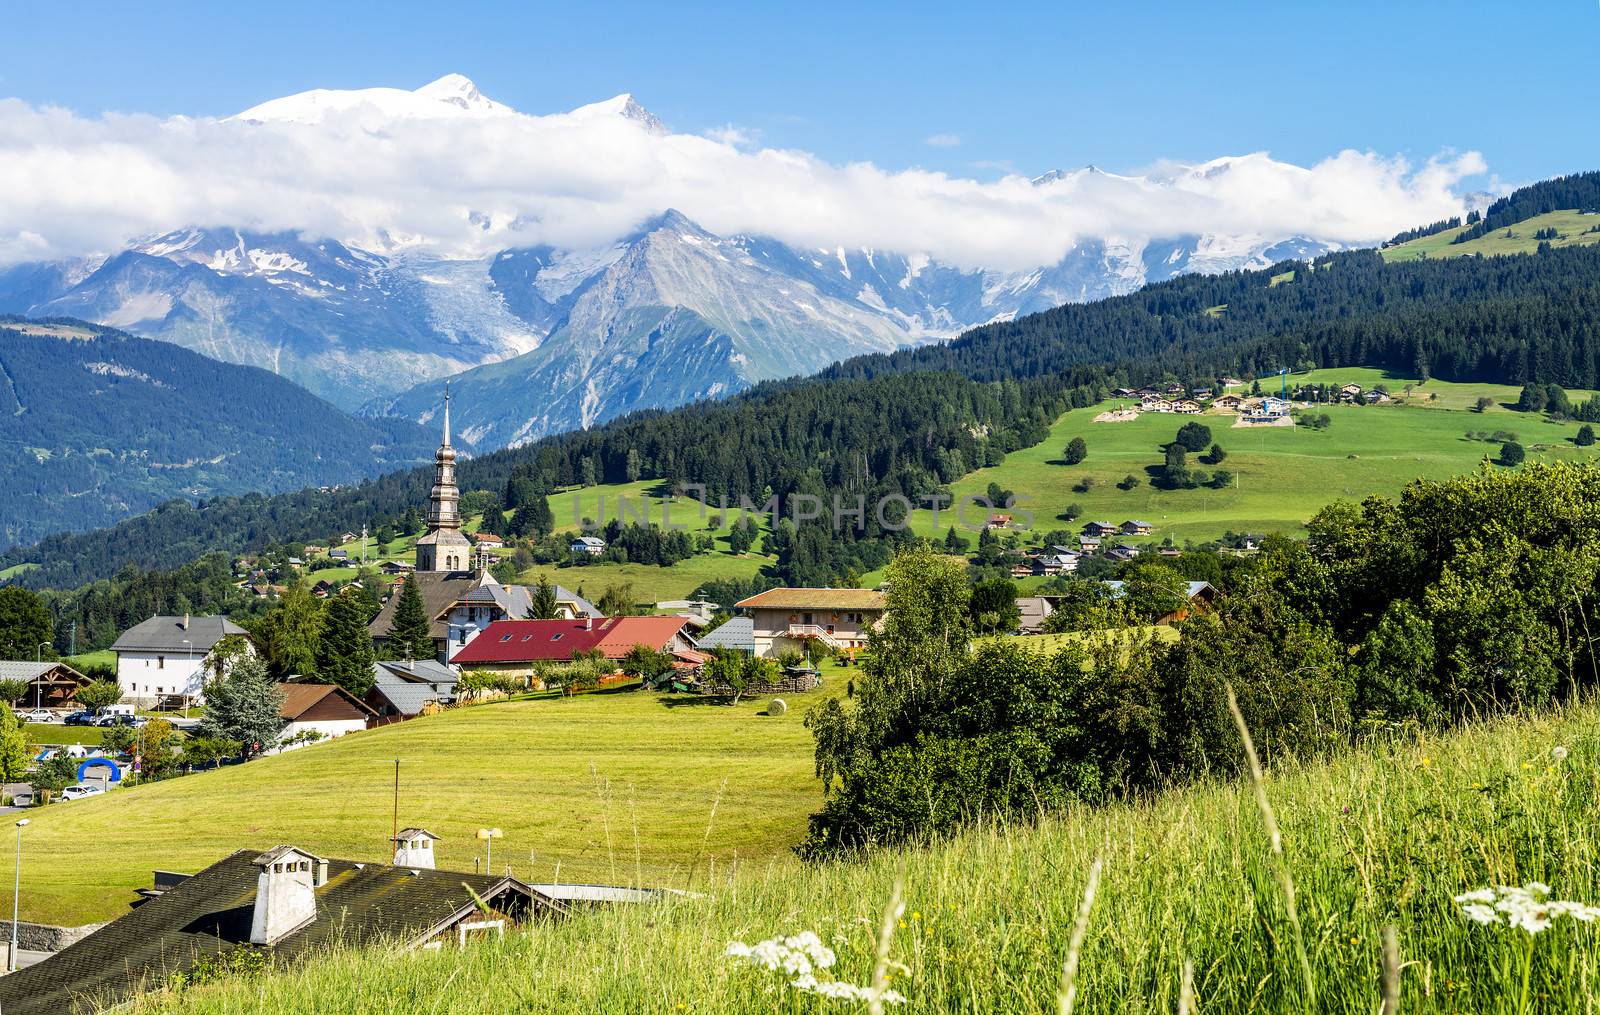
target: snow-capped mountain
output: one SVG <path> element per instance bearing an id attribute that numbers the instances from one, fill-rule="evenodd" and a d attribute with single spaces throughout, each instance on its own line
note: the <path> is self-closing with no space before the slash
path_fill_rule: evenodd
<path id="1" fill-rule="evenodd" d="M 1232 270 L 1314 255 L 1338 246 L 1310 236 L 1183 233 L 1156 239 L 1109 227 L 1077 239 L 1056 262 L 1022 270 L 959 269 L 923 253 L 837 245 L 803 246 L 759 234 L 717 235 L 670 208 L 655 208 L 654 216 L 619 238 L 588 247 L 520 246 L 472 256 L 442 256 L 439 246 L 376 228 L 362 241 L 321 238 L 316 233 L 173 224 L 173 231 L 141 239 L 109 255 L 0 268 L 0 313 L 76 316 L 177 343 L 224 361 L 259 366 L 294 380 L 342 407 L 427 419 L 435 409 L 440 380 L 457 374 L 459 422 L 481 449 L 515 443 L 627 412 L 735 391 L 762 379 L 811 372 L 847 356 L 950 337 L 970 327 L 1075 302 L 1117 295 L 1184 272 Z M 263 103 L 230 118 L 246 131 L 314 132 L 353 124 L 364 133 L 409 125 L 537 123 L 575 134 L 599 124 L 607 137 L 623 135 L 640 145 L 683 141 L 627 93 L 564 113 L 531 118 L 485 96 L 464 76 L 450 75 L 418 89 L 314 90 Z M 1254 155 L 1174 168 L 1160 176 L 1120 177 L 1094 168 L 1044 173 L 1031 182 L 1042 193 L 1096 202 L 1234 188 L 1277 163 Z M 521 230 L 514 214 L 477 212 L 465 197 L 460 212 L 490 237 Z"/>

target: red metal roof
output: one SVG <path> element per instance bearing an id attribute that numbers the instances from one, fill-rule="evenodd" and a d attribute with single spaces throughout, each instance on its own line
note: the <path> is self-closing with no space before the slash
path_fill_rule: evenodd
<path id="1" fill-rule="evenodd" d="M 636 645 L 643 644 L 655 649 L 665 648 L 687 623 L 687 617 L 652 616 L 601 618 L 588 622 L 581 620 L 504 620 L 494 622 L 452 657 L 451 662 L 466 666 L 482 663 L 513 663 L 538 661 L 569 661 L 575 652 L 601 651 L 607 658 L 620 659 Z"/>

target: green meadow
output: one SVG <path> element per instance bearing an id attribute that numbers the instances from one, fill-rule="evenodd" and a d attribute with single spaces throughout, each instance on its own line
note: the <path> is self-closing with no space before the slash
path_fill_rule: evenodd
<path id="1" fill-rule="evenodd" d="M 1542 229 L 1553 228 L 1559 232 L 1558 238 L 1548 241 L 1554 247 L 1600 243 L 1600 215 L 1584 214 L 1574 209 L 1556 211 L 1536 216 L 1470 241 L 1458 244 L 1452 242 L 1466 227 L 1458 227 L 1381 250 L 1384 260 L 1392 262 L 1438 257 L 1482 255 L 1487 256 L 1533 253 L 1540 242 L 1533 235 Z"/>
<path id="2" fill-rule="evenodd" d="M 25 919 L 76 925 L 119 915 L 155 869 L 195 870 L 236 849 L 296 843 L 339 858 L 386 861 L 394 804 L 394 758 L 401 761 L 399 820 L 439 834 L 440 865 L 470 870 L 479 856 L 478 827 L 498 826 L 505 834 L 495 847 L 495 862 L 530 880 L 594 880 L 688 886 L 699 863 L 770 862 L 797 842 L 820 798 L 803 712 L 825 696 L 841 692 L 847 672 L 830 668 L 824 689 L 786 698 L 791 707 L 783 717 L 765 716 L 766 698 L 726 706 L 698 696 L 616 691 L 561 698 L 547 695 L 459 708 L 238 765 L 34 809 L 24 839 L 21 906 Z M 11 878 L 10 852 L 0 859 L 0 876 Z"/>
<path id="3" fill-rule="evenodd" d="M 1320 431 L 1304 427 L 1233 427 L 1235 416 L 1143 414 L 1131 422 L 1094 422 L 1094 416 L 1119 404 L 1110 402 L 1064 414 L 1041 445 L 1011 453 L 1000 466 L 978 470 L 952 484 L 957 497 L 983 496 L 991 481 L 1019 495 L 1018 524 L 1032 516 L 1031 530 L 1076 529 L 1083 521 L 1140 519 L 1153 523 L 1156 538 L 1170 536 L 1178 543 L 1216 538 L 1227 532 L 1298 532 L 1317 510 L 1335 499 L 1359 499 L 1370 494 L 1394 495 L 1415 478 L 1441 479 L 1471 470 L 1498 454 L 1498 445 L 1465 437 L 1468 431 L 1509 430 L 1528 448 L 1529 461 L 1594 460 L 1599 451 L 1572 444 L 1579 426 L 1510 410 L 1520 390 L 1506 385 L 1427 383 L 1366 368 L 1321 370 L 1292 377 L 1291 382 L 1386 384 L 1396 401 L 1391 405 L 1315 407 L 1330 416 L 1331 427 Z M 1225 489 L 1164 490 L 1150 483 L 1163 460 L 1163 446 L 1190 419 L 1206 424 L 1228 456 L 1219 467 L 1189 459 L 1192 470 L 1226 469 L 1236 475 L 1236 484 Z M 950 525 L 976 532 L 988 514 L 975 506 L 962 519 L 949 512 L 917 511 L 913 526 L 924 535 L 939 536 Z M 1088 459 L 1075 467 L 1061 462 L 1062 448 L 1075 436 L 1088 443 Z M 1058 517 L 1073 503 L 1081 509 L 1077 525 Z M 1482 414 L 1471 409 L 1480 396 L 1496 402 Z M 1130 474 L 1140 481 L 1130 490 L 1117 484 Z"/>
<path id="4" fill-rule="evenodd" d="M 778 849 L 694 856 L 716 770 L 695 779 L 670 830 L 639 795 L 640 821 L 630 826 L 621 785 L 613 781 L 610 834 L 618 878 L 653 883 L 656 851 L 665 832 L 686 836 L 676 853 L 697 871 L 695 893 L 645 906 L 598 910 L 442 951 L 348 950 L 263 975 L 142 998 L 136 1012 L 373 1014 L 387 1012 L 809 1012 L 854 1009 L 797 992 L 787 976 L 726 956 L 727 945 L 813 931 L 837 956 L 822 978 L 871 985 L 880 946 L 888 951 L 887 985 L 908 999 L 903 1011 L 1057 1012 L 1069 942 L 1093 864 L 1102 863 L 1073 980 L 1077 1012 L 1377 1012 L 1383 992 L 1385 931 L 1395 936 L 1398 1012 L 1589 1012 L 1600 993 L 1600 926 L 1562 917 L 1536 937 L 1514 927 L 1481 925 L 1467 918 L 1452 897 L 1487 886 L 1545 882 L 1556 899 L 1600 903 L 1600 713 L 1585 705 L 1536 718 L 1499 721 L 1451 735 L 1410 737 L 1302 766 L 1282 765 L 1268 772 L 1263 787 L 1282 833 L 1283 868 L 1293 888 L 1298 926 L 1292 921 L 1262 814 L 1248 782 L 1203 785 L 1124 804 L 1044 814 L 1033 826 L 988 826 L 933 844 L 807 867 Z M 753 805 L 761 791 L 739 757 L 727 757 L 718 828 L 729 805 Z M 535 792 L 501 805 L 530 815 L 517 834 L 547 841 L 559 834 L 540 825 L 554 810 Z M 770 815 L 773 847 L 798 832 L 797 820 Z M 349 844 L 309 839 L 301 844 L 339 855 Z M 457 865 L 465 858 L 456 840 L 444 860 Z M 582 809 L 592 823 L 601 810 L 584 795 Z M 388 830 L 371 818 L 367 842 Z M 898 889 L 901 908 L 884 918 Z M 697 758 L 708 748 L 685 739 Z M 275 841 L 263 828 L 250 841 Z"/>

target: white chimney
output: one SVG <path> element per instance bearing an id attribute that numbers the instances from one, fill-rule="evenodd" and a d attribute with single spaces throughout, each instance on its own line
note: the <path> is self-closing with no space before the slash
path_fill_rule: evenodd
<path id="1" fill-rule="evenodd" d="M 583 629 L 587 631 L 592 629 L 592 623 L 593 625 L 592 617 L 586 614 L 583 619 Z"/>
<path id="2" fill-rule="evenodd" d="M 315 888 L 326 880 L 327 861 L 290 846 L 280 845 L 256 858 L 253 862 L 260 870 L 250 938 L 251 944 L 271 945 L 315 920 L 317 911 Z"/>
<path id="3" fill-rule="evenodd" d="M 190 623 L 191 619 L 190 614 L 186 612 L 182 621 L 181 628 L 186 631 L 190 628 Z"/>
<path id="4" fill-rule="evenodd" d="M 433 845 L 439 838 L 423 828 L 407 828 L 398 833 L 395 840 L 394 866 L 416 869 L 435 869 L 435 863 Z"/>

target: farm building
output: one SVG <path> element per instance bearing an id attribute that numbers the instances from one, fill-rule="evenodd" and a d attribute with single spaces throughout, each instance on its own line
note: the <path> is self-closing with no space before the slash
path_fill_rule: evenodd
<path id="1" fill-rule="evenodd" d="M 881 592 L 861 589 L 776 588 L 741 601 L 735 605 L 753 620 L 755 655 L 772 659 L 787 650 L 803 650 L 807 641 L 816 640 L 836 650 L 855 651 L 866 646 L 869 633 L 882 619 L 885 609 L 885 597 Z"/>

